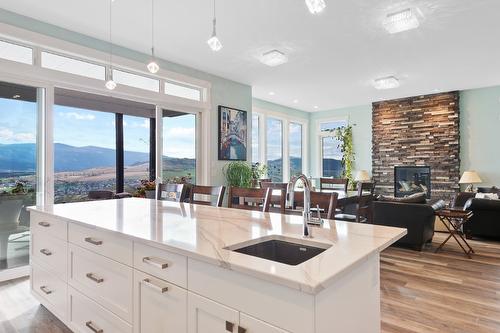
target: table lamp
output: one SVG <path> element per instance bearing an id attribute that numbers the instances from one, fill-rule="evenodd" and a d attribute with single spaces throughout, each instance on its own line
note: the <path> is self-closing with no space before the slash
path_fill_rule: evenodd
<path id="1" fill-rule="evenodd" d="M 473 184 L 477 184 L 482 182 L 481 178 L 479 176 L 476 171 L 472 170 L 468 171 L 465 171 L 462 176 L 459 182 L 459 184 L 468 184 L 468 185 L 465 191 L 468 192 L 473 192 Z"/>
<path id="2" fill-rule="evenodd" d="M 371 179 L 369 175 L 368 171 L 364 170 L 360 170 L 359 172 L 358 170 L 355 176 L 354 180 L 358 182 L 367 182 L 371 180 Z"/>

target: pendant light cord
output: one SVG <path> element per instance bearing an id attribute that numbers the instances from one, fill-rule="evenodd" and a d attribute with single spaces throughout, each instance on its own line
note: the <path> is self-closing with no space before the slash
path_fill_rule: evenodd
<path id="1" fill-rule="evenodd" d="M 110 55 L 109 60 L 110 64 L 110 71 L 112 71 L 113 50 L 112 33 L 112 6 L 113 0 L 109 0 L 109 45 L 110 43 L 109 48 Z"/>
<path id="2" fill-rule="evenodd" d="M 151 0 L 151 42 L 152 48 L 151 46 L 152 54 L 153 59 L 154 57 L 154 0 Z"/>

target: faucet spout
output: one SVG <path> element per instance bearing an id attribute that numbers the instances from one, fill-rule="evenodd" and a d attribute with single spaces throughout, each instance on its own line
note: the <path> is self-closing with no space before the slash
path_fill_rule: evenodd
<path id="1" fill-rule="evenodd" d="M 297 181 L 302 180 L 304 187 L 304 193 L 303 198 L 304 196 L 303 211 L 303 238 L 313 238 L 310 228 L 308 224 L 311 220 L 311 213 L 310 209 L 311 203 L 310 196 L 311 188 L 311 184 L 308 178 L 303 174 L 301 174 L 296 176 L 291 179 L 289 191 L 290 195 L 290 202 L 293 208 L 294 198 L 294 189 Z"/>

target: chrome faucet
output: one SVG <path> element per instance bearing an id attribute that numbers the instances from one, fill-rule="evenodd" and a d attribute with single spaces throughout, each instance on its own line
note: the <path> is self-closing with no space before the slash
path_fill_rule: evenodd
<path id="1" fill-rule="evenodd" d="M 303 238 L 312 238 L 311 229 L 310 231 L 308 223 L 311 222 L 311 214 L 310 207 L 311 203 L 310 196 L 311 188 L 311 184 L 308 178 L 303 173 L 292 178 L 289 185 L 289 191 L 290 195 L 289 197 L 290 203 L 293 208 L 294 204 L 294 190 L 296 183 L 299 179 L 303 181 L 304 187 L 304 193 L 303 214 Z"/>

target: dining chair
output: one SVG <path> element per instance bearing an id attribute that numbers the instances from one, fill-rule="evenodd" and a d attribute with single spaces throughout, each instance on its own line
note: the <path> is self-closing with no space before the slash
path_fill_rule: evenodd
<path id="1" fill-rule="evenodd" d="M 367 193 L 368 192 L 373 195 L 374 194 L 375 186 L 375 182 L 358 182 L 357 186 L 358 196 L 362 196 L 362 195 Z"/>
<path id="2" fill-rule="evenodd" d="M 338 193 L 334 192 L 326 193 L 328 192 L 322 192 L 310 191 L 311 210 L 311 214 L 317 214 L 318 207 L 322 218 L 333 219 L 336 210 L 338 198 Z M 294 198 L 292 208 L 295 209 L 303 206 L 304 198 L 304 191 L 294 191 Z"/>
<path id="3" fill-rule="evenodd" d="M 210 186 L 194 185 L 191 189 L 189 197 L 189 203 L 193 204 L 206 205 L 218 207 L 222 207 L 223 200 L 225 191 L 225 186 Z M 209 201 L 194 199 L 198 195 L 209 196 L 214 200 Z"/>
<path id="4" fill-rule="evenodd" d="M 260 178 L 262 179 L 258 179 L 258 185 L 261 189 L 262 187 L 262 183 L 271 183 L 272 181 L 272 179 L 270 178 Z"/>
<path id="5" fill-rule="evenodd" d="M 228 203 L 228 207 L 231 208 L 262 211 L 265 212 L 269 212 L 270 207 L 270 203 L 272 188 L 262 189 L 249 188 L 229 187 Z"/>
<path id="6" fill-rule="evenodd" d="M 88 192 L 88 196 L 87 194 L 89 200 L 106 200 L 113 199 L 114 197 L 114 192 L 109 190 L 92 190 Z"/>
<path id="7" fill-rule="evenodd" d="M 358 202 L 356 206 L 355 214 L 347 214 L 343 213 L 334 215 L 335 220 L 347 221 L 348 222 L 373 223 L 373 202 L 374 196 L 371 194 L 362 194 L 358 196 Z"/>
<path id="8" fill-rule="evenodd" d="M 184 202 L 187 198 L 187 184 L 168 184 L 160 183 L 158 186 L 157 195 L 157 199 L 160 200 L 170 201 L 177 202 Z"/>
<path id="9" fill-rule="evenodd" d="M 320 180 L 320 188 L 321 192 L 323 190 L 340 189 L 346 192 L 347 192 L 348 188 L 349 180 L 344 178 L 327 178 L 321 177 Z"/>
<path id="10" fill-rule="evenodd" d="M 287 192 L 289 184 L 287 183 L 260 182 L 262 183 L 260 185 L 262 189 L 265 189 L 270 188 L 271 190 L 271 196 L 270 205 L 275 208 L 275 205 L 279 205 L 280 210 L 279 211 L 283 214 L 285 213 L 287 196 Z M 274 190 L 279 190 L 280 194 L 279 198 L 275 198 L 273 195 Z"/>

